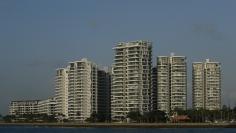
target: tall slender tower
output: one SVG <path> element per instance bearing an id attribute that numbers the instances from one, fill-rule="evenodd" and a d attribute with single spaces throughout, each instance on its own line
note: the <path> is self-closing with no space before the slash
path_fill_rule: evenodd
<path id="1" fill-rule="evenodd" d="M 84 121 L 91 116 L 92 113 L 97 113 L 98 109 L 97 100 L 97 93 L 98 88 L 97 83 L 97 65 L 91 62 L 86 59 L 82 59 L 82 60 L 69 63 L 69 69 L 68 76 L 69 80 L 68 91 L 68 110 L 69 118 L 70 120 L 79 121 Z"/>
<path id="2" fill-rule="evenodd" d="M 176 56 L 172 53 L 171 56 L 159 56 L 157 59 L 157 109 L 160 110 L 167 112 L 165 113 L 170 113 L 170 111 L 179 109 L 184 110 L 186 110 L 187 106 L 187 70 L 186 57 L 184 56 Z"/>
<path id="3" fill-rule="evenodd" d="M 152 46 L 150 42 L 144 41 L 133 41 L 135 42 L 120 43 L 114 48 L 115 52 L 115 57 L 113 66 L 112 71 L 112 79 L 111 102 L 111 114 L 112 120 L 120 121 L 126 118 L 128 112 L 134 111 L 138 111 L 141 113 L 150 111 L 151 105 L 150 107 L 151 99 L 151 78 L 152 56 Z"/>
<path id="4" fill-rule="evenodd" d="M 55 99 L 56 103 L 55 107 L 55 111 L 57 115 L 64 115 L 66 119 L 67 117 L 68 119 L 68 69 L 66 68 L 60 68 L 56 70 L 55 87 Z"/>
<path id="5" fill-rule="evenodd" d="M 111 88 L 111 76 L 110 69 L 108 68 L 98 69 L 98 115 L 100 115 L 104 121 L 110 121 L 111 118 L 110 113 L 111 115 L 110 108 L 111 102 L 110 98 Z"/>
<path id="6" fill-rule="evenodd" d="M 193 86 L 192 84 L 193 90 L 193 108 L 198 109 L 217 110 L 219 110 L 221 107 L 221 66 L 219 62 L 212 62 L 208 59 L 204 62 L 194 62 L 192 66 L 192 80 Z"/>
<path id="7" fill-rule="evenodd" d="M 156 66 L 152 68 L 152 87 L 151 92 L 152 90 L 151 94 L 152 96 L 151 99 L 152 97 L 151 104 L 152 107 L 150 108 L 154 111 L 157 110 L 157 67 Z"/>

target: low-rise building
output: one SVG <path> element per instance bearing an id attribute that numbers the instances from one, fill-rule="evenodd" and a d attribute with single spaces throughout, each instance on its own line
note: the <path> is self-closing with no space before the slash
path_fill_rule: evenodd
<path id="1" fill-rule="evenodd" d="M 10 115 L 16 115 L 31 114 L 36 114 L 40 113 L 38 111 L 38 104 L 40 100 L 26 100 L 22 101 L 12 101 L 10 104 L 9 110 Z"/>
<path id="2" fill-rule="evenodd" d="M 47 100 L 42 100 L 38 102 L 38 113 L 41 114 L 54 115 L 55 114 L 55 110 L 56 102 L 54 96 L 53 98 L 45 99 Z"/>

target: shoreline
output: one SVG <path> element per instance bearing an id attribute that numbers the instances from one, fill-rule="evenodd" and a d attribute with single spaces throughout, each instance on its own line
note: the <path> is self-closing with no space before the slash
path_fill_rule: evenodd
<path id="1" fill-rule="evenodd" d="M 83 128 L 236 128 L 236 124 L 222 123 L 0 123 L 0 127 L 3 126 L 24 126 L 43 127 L 58 127 L 62 128 L 64 127 Z"/>

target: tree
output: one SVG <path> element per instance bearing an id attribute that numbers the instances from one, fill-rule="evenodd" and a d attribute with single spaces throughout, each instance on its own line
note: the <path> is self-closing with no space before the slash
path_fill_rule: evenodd
<path id="1" fill-rule="evenodd" d="M 13 115 L 7 115 L 3 117 L 3 120 L 8 123 L 14 122 L 13 121 L 16 117 Z"/>
<path id="2" fill-rule="evenodd" d="M 130 120 L 136 122 L 140 122 L 140 121 L 142 118 L 142 116 L 139 111 L 132 111 L 127 114 L 127 118 L 128 118 L 132 119 Z"/>
<path id="3" fill-rule="evenodd" d="M 166 122 L 167 120 L 167 114 L 165 112 L 158 110 L 157 111 L 153 111 L 144 113 L 144 116 L 143 114 L 142 118 L 144 122 L 152 123 L 157 122 L 157 123 L 162 122 Z"/>
<path id="4" fill-rule="evenodd" d="M 88 122 L 96 122 L 97 120 L 97 113 L 95 112 L 93 112 L 88 120 L 90 121 Z"/>
<path id="5" fill-rule="evenodd" d="M 167 120 L 167 114 L 163 111 L 158 110 L 153 112 L 154 122 L 166 122 Z"/>

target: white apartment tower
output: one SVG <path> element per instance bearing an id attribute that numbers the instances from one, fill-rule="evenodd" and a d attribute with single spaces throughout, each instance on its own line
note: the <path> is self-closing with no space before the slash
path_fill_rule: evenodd
<path id="1" fill-rule="evenodd" d="M 212 62 L 208 59 L 204 62 L 194 62 L 192 66 L 192 77 L 193 97 L 193 108 L 198 109 L 215 110 L 219 110 L 221 107 L 221 64 L 218 62 Z"/>
<path id="2" fill-rule="evenodd" d="M 151 78 L 152 56 L 152 46 L 150 42 L 144 41 L 133 41 L 135 42 L 119 43 L 116 47 L 112 48 L 115 50 L 115 55 L 114 62 L 112 70 L 112 78 L 111 101 L 111 116 L 112 120 L 120 121 L 125 119 L 129 111 L 138 111 L 142 113 L 150 111 L 151 95 Z"/>
<path id="3" fill-rule="evenodd" d="M 157 59 L 157 109 L 160 110 L 167 112 L 165 113 L 171 113 L 169 112 L 175 110 L 179 109 L 182 110 L 186 110 L 187 106 L 187 68 L 186 57 L 184 56 L 176 56 L 172 53 L 171 56 L 159 56 Z"/>
<path id="4" fill-rule="evenodd" d="M 97 65 L 91 62 L 86 59 L 82 59 L 82 60 L 69 63 L 68 77 L 69 81 L 68 88 L 68 110 L 69 120 L 78 121 L 84 121 L 88 118 L 90 117 L 93 112 L 97 113 L 97 88 L 98 90 L 97 81 Z"/>
<path id="5" fill-rule="evenodd" d="M 55 98 L 56 104 L 55 111 L 57 115 L 64 115 L 66 119 L 67 117 L 68 119 L 68 68 L 60 68 L 56 70 L 55 85 Z"/>

